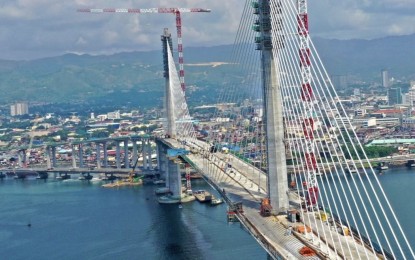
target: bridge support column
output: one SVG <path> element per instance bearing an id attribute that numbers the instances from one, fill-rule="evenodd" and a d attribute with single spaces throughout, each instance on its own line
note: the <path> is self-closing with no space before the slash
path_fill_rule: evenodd
<path id="1" fill-rule="evenodd" d="M 103 164 L 104 168 L 107 168 L 108 166 L 108 156 L 107 143 L 105 142 L 103 142 L 103 154 L 104 156 L 103 161 L 104 159 Z"/>
<path id="2" fill-rule="evenodd" d="M 147 150 L 148 152 L 147 145 L 147 140 L 145 139 L 143 139 L 142 144 L 142 151 L 143 163 L 143 167 L 146 171 L 148 168 L 148 163 Z"/>
<path id="3" fill-rule="evenodd" d="M 97 165 L 97 169 L 101 169 L 101 164 L 100 149 L 100 145 L 101 145 L 100 143 L 96 143 L 96 157 Z"/>
<path id="4" fill-rule="evenodd" d="M 55 168 L 56 166 L 56 147 L 52 147 L 52 167 Z"/>
<path id="5" fill-rule="evenodd" d="M 129 169 L 130 167 L 129 159 L 128 146 L 128 140 L 124 140 L 124 164 L 126 169 Z"/>
<path id="6" fill-rule="evenodd" d="M 23 167 L 27 167 L 28 164 L 27 163 L 28 158 L 27 157 L 27 153 L 26 155 L 27 151 L 26 150 L 22 150 L 22 161 Z"/>
<path id="7" fill-rule="evenodd" d="M 79 167 L 82 168 L 84 167 L 83 154 L 83 146 L 84 145 L 80 144 L 78 146 L 79 152 L 78 150 L 79 158 Z"/>
<path id="8" fill-rule="evenodd" d="M 117 140 L 116 143 L 116 168 L 119 169 L 121 168 L 120 159 L 120 144 Z"/>
<path id="9" fill-rule="evenodd" d="M 21 151 L 19 150 L 17 154 L 18 156 L 18 165 L 21 169 L 23 166 L 23 159 Z"/>
<path id="10" fill-rule="evenodd" d="M 50 169 L 51 167 L 51 163 L 50 152 L 50 148 L 51 147 L 47 146 L 45 151 L 46 155 L 46 159 L 47 169 Z"/>
<path id="11" fill-rule="evenodd" d="M 152 152 L 151 143 L 149 139 L 148 141 L 147 149 L 148 153 L 147 152 L 148 156 L 148 168 L 151 170 L 153 168 L 152 163 Z"/>
<path id="12" fill-rule="evenodd" d="M 167 150 L 165 146 L 160 142 L 156 142 L 157 148 L 157 165 L 160 176 L 161 179 L 165 179 L 166 181 L 166 187 L 169 187 L 168 177 L 167 170 Z"/>
<path id="13" fill-rule="evenodd" d="M 138 157 L 138 149 L 137 140 L 133 140 L 133 145 L 132 160 L 131 162 L 133 166 L 136 165 Z"/>
<path id="14" fill-rule="evenodd" d="M 167 169 L 168 167 L 168 179 L 170 191 L 172 192 L 172 196 L 176 198 L 180 198 L 181 196 L 181 180 L 180 167 L 180 163 L 176 163 L 175 160 L 167 160 L 168 162 Z M 166 180 L 166 184 L 167 186 L 167 182 Z"/>
<path id="15" fill-rule="evenodd" d="M 75 168 L 76 168 L 76 156 L 75 145 L 71 145 L 72 153 L 72 157 L 71 155 L 72 159 L 72 167 Z"/>

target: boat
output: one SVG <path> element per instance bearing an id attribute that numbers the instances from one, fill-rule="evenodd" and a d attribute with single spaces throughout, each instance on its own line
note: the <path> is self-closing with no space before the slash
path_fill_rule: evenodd
<path id="1" fill-rule="evenodd" d="M 210 205 L 214 206 L 217 205 L 222 204 L 224 202 L 223 199 L 219 198 L 212 198 L 211 203 L 210 201 Z"/>
<path id="2" fill-rule="evenodd" d="M 386 163 L 382 163 L 382 162 L 378 164 L 377 169 L 380 170 L 385 170 L 389 169 L 388 165 Z"/>
<path id="3" fill-rule="evenodd" d="M 415 160 L 409 160 L 406 162 L 406 166 L 411 168 L 415 167 Z"/>
<path id="4" fill-rule="evenodd" d="M 165 181 L 163 180 L 155 180 L 154 179 L 153 184 L 160 185 L 165 184 Z"/>
<path id="5" fill-rule="evenodd" d="M 212 196 L 208 191 L 204 190 L 196 190 L 198 191 L 193 192 L 193 194 L 199 202 L 204 203 L 204 202 L 208 202 L 212 200 Z"/>

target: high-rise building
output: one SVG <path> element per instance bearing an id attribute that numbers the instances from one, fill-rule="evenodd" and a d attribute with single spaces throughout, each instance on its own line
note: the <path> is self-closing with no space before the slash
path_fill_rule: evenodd
<path id="1" fill-rule="evenodd" d="M 20 103 L 16 103 L 10 106 L 10 111 L 11 116 L 24 115 L 29 113 L 28 110 L 28 104 L 24 102 L 18 102 Z"/>
<path id="2" fill-rule="evenodd" d="M 347 76 L 345 75 L 333 75 L 331 78 L 333 85 L 334 86 L 336 90 L 343 90 L 347 88 L 348 84 Z"/>
<path id="3" fill-rule="evenodd" d="M 119 119 L 121 118 L 120 113 L 120 111 L 118 110 L 113 112 L 108 112 L 107 114 L 107 118 L 110 119 Z"/>
<path id="4" fill-rule="evenodd" d="M 413 106 L 415 105 L 415 84 L 412 84 L 412 82 L 411 82 L 411 86 L 408 92 L 405 96 L 405 101 L 404 103 L 408 105 Z"/>
<path id="5" fill-rule="evenodd" d="M 389 80 L 388 71 L 386 70 L 382 70 L 381 73 L 382 82 L 382 86 L 385 88 L 389 87 Z"/>
<path id="6" fill-rule="evenodd" d="M 402 102 L 402 97 L 401 88 L 397 87 L 395 88 L 390 88 L 388 91 L 388 104 L 390 105 L 401 104 Z"/>

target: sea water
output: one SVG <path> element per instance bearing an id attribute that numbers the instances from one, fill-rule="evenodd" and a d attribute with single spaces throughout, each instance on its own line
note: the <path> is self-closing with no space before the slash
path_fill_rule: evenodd
<path id="1" fill-rule="evenodd" d="M 56 181 L 52 178 L 48 180 L 21 180 L 7 179 L 0 181 L 0 259 L 216 259 L 267 259 L 266 253 L 239 223 L 228 224 L 226 220 L 226 205 L 211 206 L 196 201 L 184 204 L 182 210 L 176 205 L 159 205 L 154 190 L 157 186 L 149 185 L 114 189 L 102 188 L 102 183 L 74 180 Z M 413 217 L 415 213 L 415 170 L 403 167 L 390 169 L 377 175 L 413 248 L 415 247 L 415 228 Z M 193 190 L 206 189 L 218 196 L 203 180 L 193 181 Z"/>
<path id="2" fill-rule="evenodd" d="M 101 187 L 102 183 L 74 180 L 56 181 L 52 178 L 45 181 L 32 179 L 18 180 L 11 179 L 0 180 L 0 259 L 193 259 L 266 259 L 266 253 L 239 223 L 228 224 L 226 220 L 226 205 L 211 206 L 196 201 L 184 204 L 182 210 L 176 205 L 159 205 L 154 194 L 155 185 L 117 188 L 111 189 Z M 204 189 L 214 192 L 203 180 L 193 181 L 194 189 Z"/>

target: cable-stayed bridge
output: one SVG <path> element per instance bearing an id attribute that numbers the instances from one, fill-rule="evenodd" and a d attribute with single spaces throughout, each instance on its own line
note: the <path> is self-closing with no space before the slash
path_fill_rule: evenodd
<path id="1" fill-rule="evenodd" d="M 166 184 L 177 201 L 190 195 L 191 186 L 183 193 L 179 166 L 185 162 L 202 173 L 205 179 L 221 193 L 229 205 L 228 218 L 237 218 L 274 259 L 415 259 L 414 252 L 382 188 L 346 115 L 327 73 L 309 35 L 310 28 L 306 0 L 246 1 L 229 66 L 240 72 L 241 76 L 220 88 L 220 97 L 218 103 L 225 104 L 213 112 L 211 121 L 202 127 L 195 126 L 187 104 L 182 73 L 178 75 L 172 52 L 171 36 L 166 29 L 162 36 L 166 88 L 164 133 L 156 138 L 158 153 L 158 168 L 167 178 Z M 144 165 L 151 169 L 151 154 L 149 150 L 149 136 L 115 140 L 92 140 L 99 156 L 102 148 L 104 158 L 102 167 L 106 167 L 106 142 L 116 142 L 116 170 L 120 169 L 122 161 L 120 143 L 124 143 L 124 164 L 128 169 L 128 142 L 133 141 L 133 159 L 138 157 L 137 142 L 142 141 Z M 84 168 L 82 143 L 72 143 L 72 154 L 78 154 L 79 165 L 73 156 L 72 164 L 74 169 Z M 55 151 L 51 145 L 52 159 L 48 159 L 49 169 L 54 167 Z M 197 133 L 204 129 L 208 135 L 201 139 Z M 97 168 L 101 169 L 101 161 L 98 155 Z"/>
<path id="2" fill-rule="evenodd" d="M 166 113 L 165 134 L 157 140 L 159 155 L 159 170 L 167 172 L 173 196 L 182 197 L 182 188 L 171 181 L 177 176 L 179 163 L 185 161 L 203 174 L 206 179 L 220 191 L 230 205 L 229 214 L 237 216 L 247 229 L 272 257 L 278 259 L 415 259 L 414 252 L 361 145 L 341 104 L 335 101 L 339 99 L 309 34 L 309 19 L 306 0 L 272 1 L 246 1 L 236 40 L 231 62 L 243 75 L 237 83 L 221 88 L 219 103 L 238 104 L 239 108 L 230 106 L 215 111 L 210 123 L 203 126 L 208 134 L 204 139 L 199 137 L 191 119 L 184 92 L 181 88 L 172 54 L 170 35 L 165 33 L 162 38 L 165 61 L 166 94 L 165 103 Z"/>

